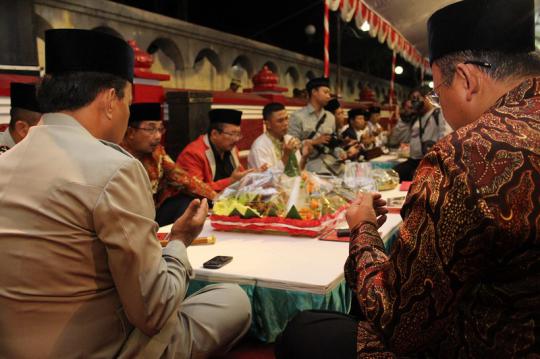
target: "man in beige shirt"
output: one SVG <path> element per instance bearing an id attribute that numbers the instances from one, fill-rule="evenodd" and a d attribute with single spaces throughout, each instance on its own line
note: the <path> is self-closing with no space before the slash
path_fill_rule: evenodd
<path id="1" fill-rule="evenodd" d="M 142 164 L 117 145 L 126 131 L 133 75 L 133 51 L 124 41 L 108 35 L 86 30 L 48 30 L 45 36 L 46 75 L 37 94 L 44 113 L 43 124 L 32 128 L 25 140 L 0 157 L 0 273 L 0 358 L 203 358 L 228 349 L 248 330 L 251 320 L 251 308 L 246 294 L 236 285 L 218 285 L 206 287 L 189 298 L 185 296 L 192 270 L 185 249 L 200 232 L 207 213 L 207 200 L 194 200 L 183 215 L 173 225 L 167 246 L 162 250 L 156 238 L 157 225 L 153 220 L 155 213 L 148 177 Z"/>

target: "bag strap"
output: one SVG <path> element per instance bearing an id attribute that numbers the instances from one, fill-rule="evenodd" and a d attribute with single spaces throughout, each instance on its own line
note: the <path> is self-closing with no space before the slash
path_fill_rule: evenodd
<path id="1" fill-rule="evenodd" d="M 318 121 L 315 127 L 315 130 L 310 133 L 307 138 L 307 139 L 311 139 L 315 136 L 319 129 L 325 121 L 326 117 L 327 114 L 325 112 L 323 115 Z"/>

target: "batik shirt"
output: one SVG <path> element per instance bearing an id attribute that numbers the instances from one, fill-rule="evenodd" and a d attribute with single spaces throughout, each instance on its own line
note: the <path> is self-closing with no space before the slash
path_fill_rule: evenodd
<path id="1" fill-rule="evenodd" d="M 358 326 L 357 341 L 358 357 L 416 356 L 442 358 L 491 358 L 532 357 L 540 351 L 540 77 L 524 82 L 497 101 L 495 105 L 477 120 L 439 141 L 421 162 L 402 211 L 404 221 L 390 255 L 385 253 L 381 238 L 374 223 L 363 223 L 353 230 L 349 257 L 345 265 L 346 279 L 356 295 L 365 318 Z"/>
<path id="2" fill-rule="evenodd" d="M 142 158 L 141 161 L 147 172 L 150 180 L 155 204 L 158 209 L 167 198 L 177 195 L 182 192 L 193 195 L 197 197 L 204 197 L 212 200 L 216 196 L 216 192 L 208 185 L 196 177 L 190 175 L 183 169 L 175 164 L 165 151 L 164 147 L 159 145 L 152 153 Z"/>

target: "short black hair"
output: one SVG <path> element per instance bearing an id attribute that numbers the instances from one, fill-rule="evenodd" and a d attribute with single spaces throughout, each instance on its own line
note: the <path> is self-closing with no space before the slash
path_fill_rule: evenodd
<path id="1" fill-rule="evenodd" d="M 443 84 L 451 84 L 453 80 L 457 65 L 470 60 L 490 63 L 490 67 L 479 66 L 480 69 L 493 79 L 497 81 L 503 81 L 508 79 L 526 77 L 538 76 L 540 73 L 540 53 L 535 51 L 527 53 L 505 53 L 494 51 L 477 51 L 465 50 L 445 55 L 441 58 L 434 61 L 434 64 L 438 65 L 441 71 Z"/>
<path id="2" fill-rule="evenodd" d="M 272 114 L 272 113 L 286 109 L 285 108 L 285 106 L 281 103 L 276 102 L 272 102 L 264 106 L 263 111 L 263 119 L 265 120 L 269 120 Z"/>
<path id="3" fill-rule="evenodd" d="M 69 72 L 56 75 L 46 75 L 38 87 L 37 94 L 37 99 L 43 113 L 57 112 L 67 110 L 72 111 L 77 110 L 91 103 L 101 91 L 112 88 L 116 91 L 116 96 L 120 99 L 124 98 L 124 89 L 128 81 L 120 77 L 108 73 L 92 72 Z"/>
<path id="4" fill-rule="evenodd" d="M 431 90 L 429 87 L 425 86 L 420 86 L 413 88 L 408 94 L 407 99 L 411 99 L 413 94 L 417 92 L 423 97 L 427 97 L 426 96 Z"/>

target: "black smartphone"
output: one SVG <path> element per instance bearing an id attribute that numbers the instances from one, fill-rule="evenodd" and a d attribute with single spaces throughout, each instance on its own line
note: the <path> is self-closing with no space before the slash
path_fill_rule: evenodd
<path id="1" fill-rule="evenodd" d="M 336 230 L 337 234 L 337 237 L 349 237 L 350 235 L 350 229 L 338 229 Z"/>
<path id="2" fill-rule="evenodd" d="M 209 269 L 217 269 L 222 267 L 228 263 L 232 261 L 233 257 L 231 256 L 216 256 L 203 264 L 203 267 Z"/>

